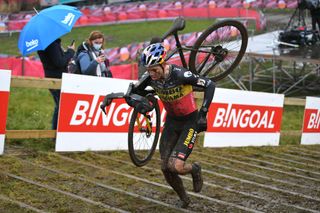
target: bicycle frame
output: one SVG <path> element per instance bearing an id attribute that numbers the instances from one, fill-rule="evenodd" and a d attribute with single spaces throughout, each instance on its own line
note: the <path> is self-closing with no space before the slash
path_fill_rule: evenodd
<path id="1" fill-rule="evenodd" d="M 176 48 L 168 54 L 165 60 L 167 61 L 168 60 L 173 56 L 178 53 L 183 67 L 189 70 L 189 66 L 185 58 L 184 53 L 186 51 L 190 51 L 195 50 L 192 46 L 185 46 L 181 45 L 181 43 L 179 39 L 178 32 L 179 31 L 183 30 L 185 26 L 185 21 L 183 18 L 179 17 L 180 18 L 175 19 L 174 23 L 171 29 L 166 32 L 162 37 L 161 39 L 162 41 L 168 37 L 172 35 L 173 35 L 175 40 Z M 205 53 L 209 53 L 204 60 L 202 67 L 198 70 L 202 70 L 203 68 L 210 56 L 210 54 L 215 54 L 214 50 L 213 52 L 214 47 L 212 46 L 208 46 L 208 48 L 211 48 L 211 51 L 201 50 L 197 50 L 199 52 Z M 218 63 L 214 63 L 212 67 L 213 67 L 221 61 L 216 62 Z"/>

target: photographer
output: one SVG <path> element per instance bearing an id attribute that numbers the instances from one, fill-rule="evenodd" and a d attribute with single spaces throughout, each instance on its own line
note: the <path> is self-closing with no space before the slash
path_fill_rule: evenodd
<path id="1" fill-rule="evenodd" d="M 302 9 L 306 9 L 310 10 L 311 20 L 312 18 L 312 30 L 317 31 L 315 30 L 319 31 L 320 27 L 320 0 L 299 0 L 298 3 L 298 8 Z M 316 24 L 317 26 L 318 24 L 318 30 L 317 28 Z"/>
<path id="2" fill-rule="evenodd" d="M 99 31 L 94 31 L 90 33 L 89 38 L 78 47 L 78 59 L 80 66 L 81 74 L 97 76 L 108 77 L 112 77 L 112 74 L 109 68 L 109 62 L 105 55 L 103 50 L 104 48 L 104 35 Z"/>

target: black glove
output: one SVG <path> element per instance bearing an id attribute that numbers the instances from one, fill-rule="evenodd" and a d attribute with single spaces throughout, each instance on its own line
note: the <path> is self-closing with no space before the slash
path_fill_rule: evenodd
<path id="1" fill-rule="evenodd" d="M 197 132 L 199 133 L 203 131 L 206 131 L 207 129 L 207 120 L 206 115 L 207 117 L 207 112 L 208 110 L 206 108 L 202 107 L 199 112 L 198 114 L 197 123 Z"/>

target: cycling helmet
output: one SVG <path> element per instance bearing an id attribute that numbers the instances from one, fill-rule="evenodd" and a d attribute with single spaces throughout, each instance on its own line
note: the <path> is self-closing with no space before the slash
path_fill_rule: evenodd
<path id="1" fill-rule="evenodd" d="M 166 52 L 164 46 L 160 43 L 154 43 L 156 44 L 152 44 L 146 47 L 143 52 L 141 58 L 142 65 L 146 67 L 149 67 L 161 64 L 163 63 L 165 58 Z"/>

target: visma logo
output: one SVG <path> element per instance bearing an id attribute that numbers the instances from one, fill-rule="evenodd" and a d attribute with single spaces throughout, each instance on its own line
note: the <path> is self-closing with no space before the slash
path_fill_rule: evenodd
<path id="1" fill-rule="evenodd" d="M 62 23 L 67 25 L 71 26 L 72 23 L 75 17 L 75 15 L 71 13 L 68 13 L 65 17 L 63 21 L 61 21 Z"/>
<path id="2" fill-rule="evenodd" d="M 27 51 L 31 51 L 29 50 L 33 49 L 37 47 L 39 43 L 38 39 L 33 39 L 30 41 L 26 41 L 26 47 L 28 48 Z"/>

